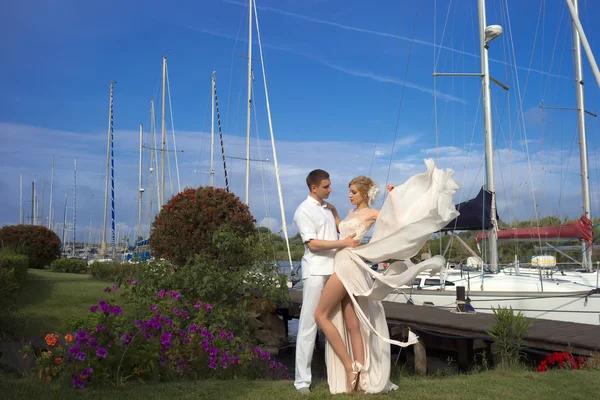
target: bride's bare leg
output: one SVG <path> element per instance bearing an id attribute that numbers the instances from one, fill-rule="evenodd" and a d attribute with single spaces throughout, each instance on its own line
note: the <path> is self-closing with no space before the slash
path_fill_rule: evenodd
<path id="1" fill-rule="evenodd" d="M 345 288 L 339 279 L 336 273 L 333 273 L 325 285 L 315 312 L 315 321 L 321 328 L 334 351 L 344 366 L 345 370 L 348 372 L 352 371 L 352 360 L 347 352 L 339 332 L 335 326 L 331 321 L 331 314 L 335 306 L 341 303 L 342 299 L 347 295 Z"/>
<path id="2" fill-rule="evenodd" d="M 357 361 L 362 365 L 364 365 L 365 355 L 364 345 L 360 328 L 360 323 L 355 311 L 353 302 L 347 294 L 342 301 L 342 310 L 346 326 L 350 334 L 352 353 L 355 361 Z"/>

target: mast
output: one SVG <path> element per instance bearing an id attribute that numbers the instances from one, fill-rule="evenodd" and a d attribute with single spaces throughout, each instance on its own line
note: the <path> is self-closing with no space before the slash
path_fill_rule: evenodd
<path id="1" fill-rule="evenodd" d="M 40 210 L 41 208 L 40 217 L 40 225 L 45 225 L 44 212 L 44 193 L 45 191 L 44 172 L 42 172 L 42 190 L 41 201 L 41 205 Z"/>
<path id="2" fill-rule="evenodd" d="M 249 0 L 249 22 L 248 27 L 249 31 L 248 42 L 248 78 L 247 111 L 247 132 L 246 155 L 246 175 L 245 198 L 245 204 L 249 205 L 249 195 L 250 161 L 250 143 L 251 121 L 251 117 L 252 97 L 251 93 L 252 85 L 252 39 L 253 33 L 252 25 L 253 5 L 253 0 Z"/>
<path id="3" fill-rule="evenodd" d="M 106 166 L 106 170 L 104 211 L 103 226 L 101 247 L 100 254 L 103 259 L 106 255 L 106 249 L 107 245 L 106 238 L 107 221 L 108 201 L 109 179 L 110 168 L 111 152 L 111 144 L 113 125 L 113 87 L 115 82 L 111 81 L 110 84 L 110 93 L 109 100 L 108 121 L 107 146 Z"/>
<path id="4" fill-rule="evenodd" d="M 65 192 L 65 198 L 64 209 L 63 220 L 62 239 L 62 249 L 63 253 L 65 249 L 66 235 L 66 230 L 67 210 L 67 205 L 68 195 L 66 190 Z"/>
<path id="5" fill-rule="evenodd" d="M 52 170 L 51 174 L 50 195 L 49 212 L 48 229 L 53 230 L 53 220 L 54 216 L 53 201 L 53 190 L 54 170 L 54 155 L 52 158 Z"/>
<path id="6" fill-rule="evenodd" d="M 32 180 L 32 225 L 35 225 L 35 216 L 36 218 L 35 211 L 35 177 L 33 182 Z"/>
<path id="7" fill-rule="evenodd" d="M 142 206 L 142 195 L 144 191 L 142 187 L 142 150 L 143 130 L 143 126 L 141 123 L 139 126 L 139 175 L 138 198 L 138 222 L 136 242 L 137 244 L 137 241 L 141 235 L 141 228 Z"/>
<path id="8" fill-rule="evenodd" d="M 481 61 L 482 87 L 482 92 L 484 116 L 485 144 L 486 174 L 486 187 L 491 193 L 492 198 L 490 216 L 492 227 L 488 233 L 489 253 L 489 264 L 492 271 L 496 271 L 498 266 L 497 230 L 498 226 L 496 218 L 496 199 L 494 177 L 493 148 L 492 133 L 492 122 L 489 67 L 488 50 L 488 45 L 489 41 L 486 41 L 486 15 L 485 0 L 478 0 L 479 26 Z"/>
<path id="9" fill-rule="evenodd" d="M 291 275 L 294 275 L 293 265 L 288 235 L 282 192 L 281 182 L 279 173 L 277 153 L 275 143 L 269 99 L 267 85 L 265 67 L 264 63 L 260 33 L 258 22 L 258 17 L 255 4 L 254 6 L 255 18 L 257 30 L 257 36 L 259 47 L 260 56 L 263 78 L 265 94 L 267 113 L 270 133 L 273 156 L 278 193 L 280 209 L 282 221 L 282 228 L 286 244 Z"/>
<path id="10" fill-rule="evenodd" d="M 161 173 L 160 196 L 160 202 L 159 206 L 161 207 L 164 205 L 165 183 L 165 158 L 166 136 L 166 60 L 167 60 L 166 56 L 163 56 L 162 75 L 162 114 L 161 129 L 162 133 L 161 152 Z"/>
<path id="11" fill-rule="evenodd" d="M 211 140 L 210 161 L 210 186 L 214 188 L 214 148 L 215 134 L 214 130 L 215 110 L 215 103 L 214 96 L 216 80 L 216 72 L 213 71 L 212 75 L 211 84 L 211 96 L 210 94 L 212 112 L 211 113 L 212 118 L 211 119 Z"/>
<path id="12" fill-rule="evenodd" d="M 582 203 L 583 215 L 591 220 L 591 205 L 589 179 L 587 142 L 584 98 L 581 47 L 580 37 L 573 19 L 572 20 L 572 28 L 575 78 L 576 98 L 577 104 L 578 124 L 579 142 L 580 160 L 582 195 Z M 587 246 L 586 242 L 582 241 L 584 251 L 583 255 L 582 266 L 591 272 L 592 268 L 592 246 Z M 573 0 L 574 11 L 578 16 L 578 0 Z"/>
<path id="13" fill-rule="evenodd" d="M 20 201 L 19 206 L 20 204 L 19 211 L 20 209 L 19 220 L 19 224 L 23 224 L 23 187 L 22 174 L 20 174 Z"/>
<path id="14" fill-rule="evenodd" d="M 154 162 L 154 158 L 156 145 L 155 136 L 155 127 L 154 104 L 154 99 L 150 100 L 151 105 L 150 114 L 150 130 L 151 134 L 150 145 L 150 156 L 149 179 L 149 227 L 148 236 L 150 235 L 150 231 L 153 217 L 153 182 Z"/>
<path id="15" fill-rule="evenodd" d="M 75 256 L 76 240 L 76 188 L 77 184 L 76 173 L 76 157 L 74 160 L 74 184 L 73 205 L 73 242 L 72 255 Z"/>
<path id="16" fill-rule="evenodd" d="M 92 214 L 90 214 L 90 223 L 89 230 L 88 245 L 89 247 L 92 243 Z"/>

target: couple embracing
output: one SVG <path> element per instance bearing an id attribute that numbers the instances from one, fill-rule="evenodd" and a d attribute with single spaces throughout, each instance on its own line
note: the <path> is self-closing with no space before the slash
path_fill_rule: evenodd
<path id="1" fill-rule="evenodd" d="M 380 211 L 372 208 L 378 189 L 374 181 L 366 176 L 355 177 L 348 185 L 350 201 L 353 207 L 345 218 L 341 219 L 335 207 L 326 201 L 332 191 L 330 175 L 325 171 L 318 169 L 309 173 L 306 179 L 309 195 L 295 212 L 294 219 L 305 246 L 302 264 L 303 298 L 296 345 L 295 388 L 302 393 L 310 393 L 311 365 L 318 324 L 327 338 L 325 358 L 327 369 L 327 379 L 331 393 L 362 391 L 369 393 L 384 393 L 398 388 L 390 380 L 392 344 L 404 347 L 417 343 L 417 337 L 411 332 L 406 343 L 390 339 L 382 301 L 387 295 L 400 286 L 412 283 L 414 277 L 423 271 L 442 267 L 446 261 L 439 255 L 414 266 L 411 261 L 432 233 L 438 231 L 458 215 L 451 198 L 458 186 L 452 177 L 453 170 L 438 170 L 431 159 L 427 159 L 427 172 L 413 176 L 400 186 L 388 185 L 386 198 Z M 382 274 L 371 269 L 371 263 L 395 260 Z M 368 244 L 359 246 L 361 240 L 374 223 L 373 236 Z"/>

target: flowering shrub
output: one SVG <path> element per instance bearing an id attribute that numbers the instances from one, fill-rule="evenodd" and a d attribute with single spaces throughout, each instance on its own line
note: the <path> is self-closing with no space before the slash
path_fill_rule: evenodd
<path id="1" fill-rule="evenodd" d="M 196 254 L 203 254 L 214 259 L 219 259 L 219 255 L 225 255 L 216 248 L 213 236 L 217 230 L 231 230 L 242 238 L 256 234 L 255 221 L 247 206 L 240 201 L 238 197 L 219 188 L 207 187 L 200 187 L 196 189 L 188 188 L 170 199 L 160 211 L 152 225 L 153 229 L 150 238 L 150 244 L 153 255 L 157 258 L 163 258 L 172 262 L 178 266 L 183 266 L 190 257 Z"/>
<path id="2" fill-rule="evenodd" d="M 19 253 L 29 257 L 29 268 L 35 268 L 42 269 L 61 256 L 61 242 L 58 236 L 52 231 L 43 226 L 23 225 L 4 226 L 0 231 L 0 242 L 2 246 L 10 248 Z"/>
<path id="3" fill-rule="evenodd" d="M 581 357 L 574 358 L 568 350 L 563 352 L 555 352 L 552 354 L 547 355 L 545 359 L 541 361 L 538 367 L 537 372 L 544 372 L 550 369 L 583 369 L 585 364 L 585 360 Z"/>
<path id="4" fill-rule="evenodd" d="M 223 328 L 209 329 L 214 310 L 211 304 L 196 301 L 192 306 L 186 307 L 179 292 L 160 290 L 155 296 L 155 303 L 150 306 L 144 318 L 133 321 L 126 319 L 120 307 L 103 300 L 90 307 L 90 313 L 99 316 L 96 326 L 79 330 L 75 336 L 66 335 L 64 345 L 59 343 L 58 336 L 51 334 L 46 335 L 46 347 L 36 362 L 40 378 L 49 381 L 62 374 L 67 375 L 74 387 L 79 388 L 106 380 L 118 384 L 133 377 L 145 380 L 155 379 L 164 380 L 207 377 L 230 378 L 241 376 L 252 378 L 284 378 L 288 375 L 285 366 L 271 359 L 270 355 Z M 108 287 L 106 292 L 113 292 L 115 288 Z M 136 281 L 129 281 L 129 285 L 135 286 Z"/>

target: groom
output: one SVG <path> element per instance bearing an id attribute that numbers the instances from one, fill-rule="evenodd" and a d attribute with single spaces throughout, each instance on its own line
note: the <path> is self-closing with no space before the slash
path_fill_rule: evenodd
<path id="1" fill-rule="evenodd" d="M 305 247 L 305 251 L 302 261 L 303 301 L 301 309 L 296 345 L 295 380 L 295 388 L 302 393 L 310 393 L 311 375 L 311 362 L 316 340 L 317 328 L 314 316 L 321 294 L 327 280 L 334 270 L 334 257 L 337 250 L 348 247 L 356 247 L 360 241 L 354 239 L 355 234 L 343 240 L 338 240 L 338 232 L 336 224 L 337 210 L 323 200 L 328 198 L 332 190 L 329 174 L 325 170 L 315 169 L 308 174 L 306 181 L 309 191 L 308 197 L 296 210 L 294 219 Z"/>

